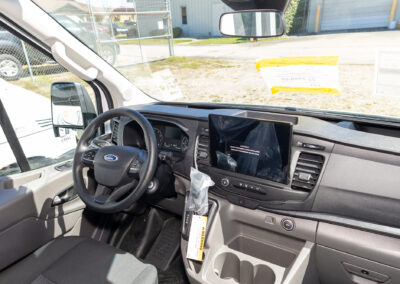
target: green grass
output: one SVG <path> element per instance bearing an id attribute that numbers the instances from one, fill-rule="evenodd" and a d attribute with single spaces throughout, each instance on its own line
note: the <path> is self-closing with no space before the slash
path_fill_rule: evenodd
<path id="1" fill-rule="evenodd" d="M 252 42 L 248 38 L 232 37 L 219 37 L 217 38 L 212 38 L 196 40 L 194 39 L 174 39 L 174 44 L 188 43 L 192 45 L 200 45 L 223 44 L 231 44 L 248 43 Z M 142 39 L 140 42 L 144 45 L 155 45 L 168 44 L 168 39 L 160 38 L 154 39 Z M 274 38 L 269 38 L 256 40 L 252 41 L 255 43 L 259 42 L 274 41 L 280 40 L 287 39 L 287 37 L 278 37 Z M 139 40 L 137 39 L 128 40 L 119 42 L 119 44 L 123 45 L 134 44 L 139 44 Z"/>
<path id="2" fill-rule="evenodd" d="M 174 39 L 174 44 L 178 44 L 192 42 L 192 39 Z"/>
<path id="3" fill-rule="evenodd" d="M 200 40 L 194 41 L 190 44 L 195 45 L 200 45 L 219 44 L 235 44 L 239 43 L 250 42 L 250 40 L 248 39 L 236 37 L 223 37 L 219 38 L 211 38 Z"/>
<path id="4" fill-rule="evenodd" d="M 201 58 L 173 57 L 170 57 L 165 59 L 144 64 L 140 64 L 131 66 L 127 66 L 118 68 L 118 70 L 127 78 L 133 82 L 139 76 L 151 76 L 152 73 L 163 70 L 168 69 L 172 71 L 183 72 L 190 72 L 193 70 L 207 70 L 229 68 L 234 68 L 237 66 L 236 63 L 222 61 L 218 60 Z M 214 96 L 213 100 L 219 100 L 220 98 Z"/>
<path id="5" fill-rule="evenodd" d="M 199 58 L 175 57 L 170 57 L 163 60 L 157 61 L 150 63 L 150 65 L 153 71 L 157 71 L 165 68 L 176 69 L 181 69 L 185 68 L 190 69 L 197 69 L 207 67 L 226 68 L 230 68 L 236 66 L 231 63 L 218 60 Z"/>
<path id="6" fill-rule="evenodd" d="M 27 75 L 15 81 L 9 81 L 14 85 L 16 85 L 25 89 L 41 95 L 45 97 L 50 98 L 51 83 L 59 81 L 72 81 L 81 83 L 84 85 L 90 96 L 94 97 L 93 89 L 85 82 L 84 82 L 71 73 L 70 72 L 56 73 L 47 73 L 34 72 L 33 83 L 31 77 Z"/>
<path id="7" fill-rule="evenodd" d="M 259 39 L 258 42 L 262 42 L 275 41 L 285 40 L 289 38 L 290 37 L 283 35 L 285 36 L 277 37 L 269 38 Z"/>
<path id="8" fill-rule="evenodd" d="M 251 40 L 247 38 L 235 37 L 222 37 L 218 38 L 212 38 L 201 40 L 194 41 L 189 44 L 196 45 L 201 45 L 220 44 L 231 44 L 248 43 L 252 42 Z M 270 38 L 255 40 L 253 41 L 254 43 L 259 42 L 271 41 L 275 41 L 285 39 L 288 37 L 277 37 L 275 38 Z"/>
<path id="9" fill-rule="evenodd" d="M 160 39 L 156 38 L 158 39 L 144 39 L 140 40 L 141 44 L 146 45 L 153 45 L 168 44 L 168 39 Z M 119 42 L 120 45 L 135 44 L 139 44 L 139 40 L 135 39 L 131 39 L 133 40 L 128 40 Z M 174 44 L 178 44 L 190 42 L 193 40 L 189 39 L 174 39 Z"/>

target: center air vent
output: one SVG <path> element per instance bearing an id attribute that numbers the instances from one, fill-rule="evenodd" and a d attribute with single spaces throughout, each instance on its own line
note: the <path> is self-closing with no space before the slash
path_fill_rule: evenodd
<path id="1" fill-rule="evenodd" d="M 314 189 L 318 181 L 324 162 L 324 156 L 302 152 L 300 153 L 294 174 L 291 187 L 296 190 L 306 191 L 308 192 Z"/>
<path id="2" fill-rule="evenodd" d="M 115 120 L 114 122 L 112 134 L 112 142 L 117 145 L 118 143 L 118 136 L 119 126 L 119 122 Z"/>
<path id="3" fill-rule="evenodd" d="M 202 136 L 198 136 L 197 149 L 196 157 L 197 161 L 198 162 L 203 163 L 207 163 L 208 165 L 209 157 L 209 137 L 205 135 L 200 135 Z"/>

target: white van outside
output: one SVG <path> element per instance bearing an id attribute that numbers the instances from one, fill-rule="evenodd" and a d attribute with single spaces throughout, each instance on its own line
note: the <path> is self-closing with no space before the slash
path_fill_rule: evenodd
<path id="1" fill-rule="evenodd" d="M 54 163 L 54 159 L 67 160 L 69 155 L 72 158 L 73 151 L 76 145 L 76 131 L 60 129 L 60 137 L 55 137 L 52 125 L 51 114 L 51 106 L 50 99 L 36 93 L 20 87 L 1 79 L 0 80 L 0 99 L 7 110 L 8 115 L 26 156 L 30 163 L 32 168 L 38 168 L 49 164 Z M 1 155 L 0 164 L 0 170 L 8 166 L 18 169 L 14 156 L 3 131 L 0 131 L 0 151 Z M 43 156 L 43 148 L 46 148 L 46 156 Z M 24 115 L 29 113 L 29 119 Z M 48 145 L 40 145 L 44 143 Z"/>

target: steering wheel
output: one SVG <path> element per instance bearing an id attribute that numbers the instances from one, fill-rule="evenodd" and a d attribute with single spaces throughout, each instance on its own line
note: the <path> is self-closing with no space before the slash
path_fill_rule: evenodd
<path id="1" fill-rule="evenodd" d="M 78 194 L 87 207 L 95 211 L 105 213 L 115 213 L 127 208 L 140 198 L 144 194 L 156 171 L 158 159 L 157 154 L 157 141 L 153 128 L 147 119 L 142 115 L 136 111 L 126 108 L 121 108 L 108 111 L 100 115 L 91 122 L 83 133 L 79 141 L 75 152 L 73 166 L 73 172 L 74 186 Z M 89 148 L 90 141 L 95 135 L 98 128 L 107 121 L 113 118 L 122 116 L 127 117 L 138 123 L 143 130 L 146 150 L 128 146 L 107 146 L 100 148 Z M 83 169 L 87 167 L 94 170 L 94 178 L 97 184 L 95 191 L 90 192 L 86 186 L 83 176 Z"/>

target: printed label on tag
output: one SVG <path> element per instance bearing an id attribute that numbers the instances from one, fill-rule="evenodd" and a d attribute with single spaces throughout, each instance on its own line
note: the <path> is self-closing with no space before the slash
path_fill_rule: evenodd
<path id="1" fill-rule="evenodd" d="M 207 221 L 207 216 L 192 215 L 192 218 L 189 236 L 188 246 L 187 253 L 187 258 L 192 259 L 198 261 L 203 261 L 203 252 L 205 237 Z"/>
<path id="2" fill-rule="evenodd" d="M 295 92 L 325 94 L 340 94 L 339 81 L 339 69 L 338 67 L 339 57 L 335 56 L 311 56 L 307 57 L 286 57 L 265 59 L 257 62 L 257 68 L 261 73 L 268 88 L 271 94 L 276 94 L 282 92 Z"/>

